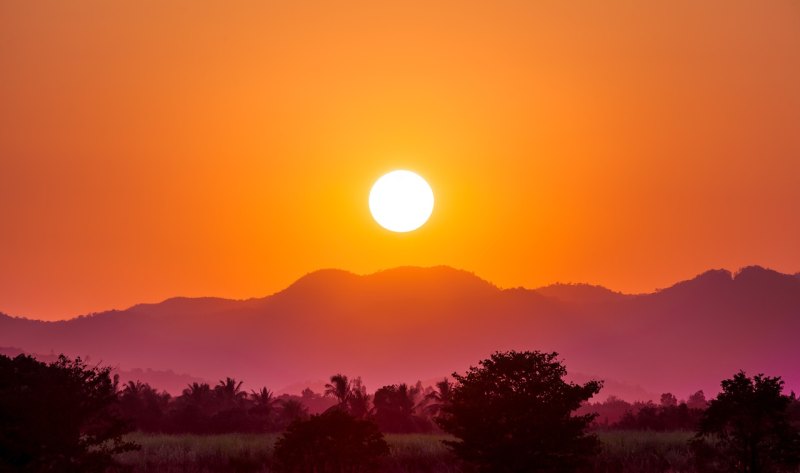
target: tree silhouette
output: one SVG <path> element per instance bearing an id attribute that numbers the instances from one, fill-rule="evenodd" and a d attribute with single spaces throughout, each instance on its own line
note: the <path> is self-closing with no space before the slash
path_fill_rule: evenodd
<path id="1" fill-rule="evenodd" d="M 436 383 L 434 390 L 427 394 L 425 399 L 428 401 L 424 409 L 426 413 L 432 417 L 436 417 L 450 401 L 452 396 L 453 383 L 446 378 Z"/>
<path id="2" fill-rule="evenodd" d="M 214 389 L 218 403 L 215 407 L 214 412 L 210 419 L 210 427 L 212 432 L 221 433 L 254 430 L 256 429 L 247 414 L 247 393 L 240 388 L 244 382 L 228 377 L 224 380 L 221 380 Z M 262 426 L 260 430 L 266 430 L 266 426 Z"/>
<path id="3" fill-rule="evenodd" d="M 113 463 L 113 455 L 136 448 L 133 444 L 122 441 L 122 435 L 129 429 L 117 413 L 117 378 L 112 378 L 110 368 L 90 367 L 79 358 L 71 361 L 62 355 L 53 364 L 44 364 L 29 356 L 19 355 L 13 359 L 0 355 L 0 471 L 19 472 L 52 472 L 69 473 L 106 471 Z"/>
<path id="4" fill-rule="evenodd" d="M 704 410 L 708 407 L 708 403 L 705 396 L 704 391 L 700 390 L 689 396 L 686 403 L 689 409 L 693 409 Z"/>
<path id="5" fill-rule="evenodd" d="M 256 431 L 267 431 L 271 429 L 273 425 L 273 416 L 277 402 L 272 391 L 263 386 L 259 391 L 252 391 L 250 398 L 252 405 L 250 409 L 250 413 L 256 425 L 254 426 Z"/>
<path id="6" fill-rule="evenodd" d="M 202 405 L 204 406 L 211 401 L 211 395 L 212 391 L 210 385 L 206 383 L 200 383 L 194 382 L 182 391 L 182 397 L 189 402 L 198 405 Z"/>
<path id="7" fill-rule="evenodd" d="M 233 378 L 228 377 L 224 380 L 220 380 L 218 384 L 214 389 L 215 393 L 226 403 L 229 405 L 237 405 L 247 398 L 247 393 L 241 389 L 243 381 L 238 381 Z"/>
<path id="8" fill-rule="evenodd" d="M 800 431 L 790 422 L 789 407 L 794 399 L 782 393 L 784 383 L 780 377 L 770 377 L 759 374 L 751 378 L 741 371 L 731 378 L 722 381 L 722 392 L 708 404 L 692 446 L 700 471 L 731 471 L 753 473 L 794 472 L 800 463 Z"/>
<path id="9" fill-rule="evenodd" d="M 351 385 L 347 376 L 341 374 L 337 374 L 330 377 L 330 383 L 325 385 L 325 396 L 331 396 L 338 400 L 339 407 L 346 408 L 351 392 Z"/>
<path id="10" fill-rule="evenodd" d="M 374 397 L 375 419 L 382 431 L 389 432 L 414 432 L 430 430 L 430 425 L 423 419 L 415 416 L 416 400 L 421 390 L 421 386 L 409 387 L 405 383 L 397 385 L 385 386 L 376 391 Z"/>
<path id="11" fill-rule="evenodd" d="M 347 397 L 347 411 L 353 416 L 360 419 L 366 418 L 368 416 L 370 408 L 370 397 L 367 393 L 366 387 L 363 384 L 359 376 L 352 381 L 349 394 Z"/>
<path id="12" fill-rule="evenodd" d="M 665 408 L 669 408 L 678 406 L 678 400 L 674 394 L 670 393 L 663 393 L 660 398 L 660 405 Z"/>
<path id="13" fill-rule="evenodd" d="M 444 430 L 455 436 L 459 441 L 446 441 L 457 456 L 476 467 L 477 471 L 483 473 L 568 472 L 577 470 L 596 449 L 598 439 L 585 433 L 595 414 L 573 415 L 574 411 L 600 390 L 601 383 L 595 380 L 582 385 L 564 382 L 566 370 L 554 352 L 495 352 L 489 359 L 481 361 L 479 367 L 471 367 L 465 375 L 453 374 L 456 383 L 449 403 L 445 406 L 438 421 Z"/>
<path id="14" fill-rule="evenodd" d="M 297 420 L 305 420 L 308 416 L 308 410 L 302 402 L 296 399 L 285 399 L 280 402 L 281 408 L 281 421 L 284 426 L 288 425 Z"/>
<path id="15" fill-rule="evenodd" d="M 165 414 L 168 410 L 171 397 L 168 393 L 160 393 L 147 384 L 137 380 L 126 383 L 119 394 L 119 410 L 123 418 L 127 419 L 137 431 L 154 432 L 165 430 Z"/>
<path id="16" fill-rule="evenodd" d="M 333 409 L 319 415 L 312 416 L 307 420 L 301 420 L 293 422 L 275 445 L 274 456 L 278 471 L 289 473 L 357 473 L 377 471 L 379 466 L 379 460 L 390 451 L 378 428 L 373 422 L 357 419 L 340 409 Z"/>
<path id="17" fill-rule="evenodd" d="M 211 417 L 216 411 L 216 404 L 218 400 L 211 388 L 209 384 L 195 382 L 187 386 L 183 391 L 182 395 L 177 398 L 174 406 L 169 416 L 172 431 L 180 433 L 184 432 L 199 433 L 209 433 L 211 430 Z"/>

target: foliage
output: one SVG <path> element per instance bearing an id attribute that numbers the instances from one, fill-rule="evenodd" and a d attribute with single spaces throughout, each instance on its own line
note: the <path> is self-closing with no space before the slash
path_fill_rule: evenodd
<path id="1" fill-rule="evenodd" d="M 681 431 L 692 431 L 696 429 L 703 412 L 699 409 L 690 409 L 686 403 L 676 404 L 677 400 L 672 399 L 658 406 L 652 403 L 640 403 L 636 411 L 627 411 L 619 422 L 613 425 L 613 428 L 623 430 Z"/>
<path id="2" fill-rule="evenodd" d="M 417 399 L 421 394 L 422 389 L 421 385 L 411 388 L 404 384 L 385 386 L 375 392 L 374 401 L 375 419 L 382 431 L 404 433 L 431 431 L 432 426 L 428 420 L 420 416 L 416 415 Z"/>
<path id="3" fill-rule="evenodd" d="M 424 411 L 435 419 L 449 402 L 450 402 L 453 388 L 453 383 L 446 378 L 441 381 L 435 383 L 435 388 L 426 394 L 425 399 Z"/>
<path id="4" fill-rule="evenodd" d="M 340 373 L 332 376 L 329 383 L 325 385 L 325 395 L 330 396 L 335 398 L 340 406 L 345 407 L 351 395 L 351 384 L 347 376 Z"/>
<path id="5" fill-rule="evenodd" d="M 308 416 L 308 410 L 302 402 L 292 398 L 281 401 L 281 418 L 288 424 L 298 420 L 305 420 Z"/>
<path id="6" fill-rule="evenodd" d="M 275 446 L 275 461 L 280 471 L 303 473 L 333 473 L 377 471 L 380 459 L 389 454 L 389 448 L 377 426 L 371 421 L 357 419 L 340 409 L 333 409 L 322 414 L 312 416 L 307 420 L 299 420 L 291 424 Z"/>
<path id="7" fill-rule="evenodd" d="M 460 458 L 475 465 L 479 472 L 572 472 L 584 464 L 597 447 L 597 438 L 585 432 L 593 418 L 593 414 L 573 415 L 574 411 L 600 390 L 601 383 L 594 380 L 582 385 L 564 382 L 566 370 L 554 352 L 496 352 L 490 358 L 480 362 L 480 367 L 472 367 L 464 376 L 454 373 L 456 383 L 451 398 L 438 422 L 445 430 L 460 440 L 447 443 Z"/>
<path id="8" fill-rule="evenodd" d="M 750 377 L 741 371 L 732 378 L 722 381 L 722 392 L 711 402 L 701 421 L 699 430 L 693 442 L 693 448 L 699 468 L 703 471 L 721 471 L 758 473 L 795 471 L 800 463 L 800 430 L 790 422 L 789 408 L 795 397 L 782 394 L 784 381 L 779 377 L 769 377 L 761 374 Z"/>
<path id="9" fill-rule="evenodd" d="M 674 395 L 666 393 L 661 396 L 661 403 L 657 405 L 650 401 L 630 403 L 611 395 L 605 402 L 586 403 L 577 411 L 582 414 L 598 414 L 591 426 L 596 429 L 611 430 L 644 430 L 665 432 L 670 431 L 695 431 L 703 412 L 707 405 L 703 392 L 699 391 L 689 396 L 688 401 L 678 401 Z"/>
<path id="10" fill-rule="evenodd" d="M 119 395 L 119 413 L 130 422 L 132 428 L 136 430 L 149 431 L 157 430 L 162 424 L 171 396 L 166 393 L 160 393 L 149 385 L 138 381 L 130 381 L 124 385 Z"/>
<path id="11" fill-rule="evenodd" d="M 354 417 L 362 419 L 368 417 L 370 410 L 370 397 L 367 393 L 366 387 L 362 382 L 360 377 L 356 377 L 351 384 L 350 393 L 347 400 L 346 407 L 347 411 Z"/>
<path id="12" fill-rule="evenodd" d="M 0 471 L 37 472 L 102 472 L 113 464 L 113 455 L 135 448 L 133 444 L 122 441 L 122 436 L 127 430 L 126 425 L 120 418 L 116 410 L 117 404 L 116 379 L 111 377 L 109 368 L 89 367 L 80 358 L 70 360 L 62 355 L 54 363 L 45 364 L 23 354 L 13 359 L 0 355 L 0 467 Z"/>

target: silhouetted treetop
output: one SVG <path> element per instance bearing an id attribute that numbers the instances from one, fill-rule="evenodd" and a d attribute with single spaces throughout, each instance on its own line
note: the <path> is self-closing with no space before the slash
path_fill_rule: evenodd
<path id="1" fill-rule="evenodd" d="M 119 417 L 117 409 L 117 380 L 111 376 L 110 368 L 89 366 L 79 358 L 71 360 L 61 355 L 55 363 L 45 364 L 23 354 L 13 359 L 0 355 L 0 457 L 0 471 L 80 473 L 104 471 L 113 464 L 113 455 L 136 448 L 133 444 L 123 441 L 122 435 L 129 430 L 127 424 Z M 141 389 L 135 384 L 128 389 Z"/>
<path id="2" fill-rule="evenodd" d="M 792 424 L 789 409 L 795 398 L 782 394 L 783 380 L 779 377 L 771 377 L 760 374 L 750 377 L 742 370 L 731 378 L 722 381 L 722 392 L 710 403 L 701 421 L 699 430 L 692 445 L 699 468 L 703 471 L 734 471 L 752 473 L 794 472 L 800 464 L 800 432 L 797 425 Z"/>
<path id="3" fill-rule="evenodd" d="M 528 352 L 496 352 L 488 359 L 481 361 L 479 367 L 472 367 L 463 375 L 453 373 L 456 383 L 449 403 L 444 406 L 438 421 L 444 430 L 457 437 L 459 441 L 447 442 L 458 456 L 477 467 L 479 472 L 569 472 L 579 467 L 596 448 L 596 437 L 584 433 L 595 415 L 574 415 L 574 411 L 584 402 L 600 391 L 601 383 L 595 380 L 582 385 L 564 382 L 566 370 L 556 353 Z"/>

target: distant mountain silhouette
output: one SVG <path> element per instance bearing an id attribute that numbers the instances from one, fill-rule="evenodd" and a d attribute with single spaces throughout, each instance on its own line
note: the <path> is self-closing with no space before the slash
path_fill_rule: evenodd
<path id="1" fill-rule="evenodd" d="M 137 367 L 188 373 L 211 381 L 229 375 L 244 379 L 250 389 L 264 384 L 274 389 L 311 379 L 320 381 L 337 372 L 363 377 L 370 389 L 394 382 L 436 378 L 466 368 L 497 349 L 536 349 L 560 352 L 570 370 L 613 380 L 612 386 L 639 385 L 649 392 L 671 391 L 682 397 L 698 389 L 716 392 L 718 381 L 740 369 L 784 376 L 790 389 L 800 390 L 800 342 L 800 278 L 753 266 L 735 273 L 716 269 L 652 294 L 626 295 L 589 285 L 555 285 L 537 289 L 501 289 L 470 273 L 446 267 L 423 268 L 403 267 L 364 276 L 338 270 L 322 270 L 305 276 L 281 292 L 259 299 L 175 298 L 156 304 L 140 304 L 123 311 L 110 311 L 58 322 L 42 322 L 0 315 L 0 346 L 16 346 L 31 352 L 82 355 L 129 370 Z"/>

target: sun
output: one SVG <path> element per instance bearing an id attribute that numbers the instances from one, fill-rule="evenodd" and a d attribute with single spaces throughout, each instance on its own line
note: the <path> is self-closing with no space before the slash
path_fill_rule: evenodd
<path id="1" fill-rule="evenodd" d="M 372 216 L 379 225 L 388 230 L 401 233 L 408 232 L 418 229 L 427 222 L 432 213 L 434 205 L 434 197 L 432 189 L 426 181 L 416 173 L 405 170 L 396 170 L 384 175 L 377 180 L 370 191 L 369 200 L 369 206 Z"/>

